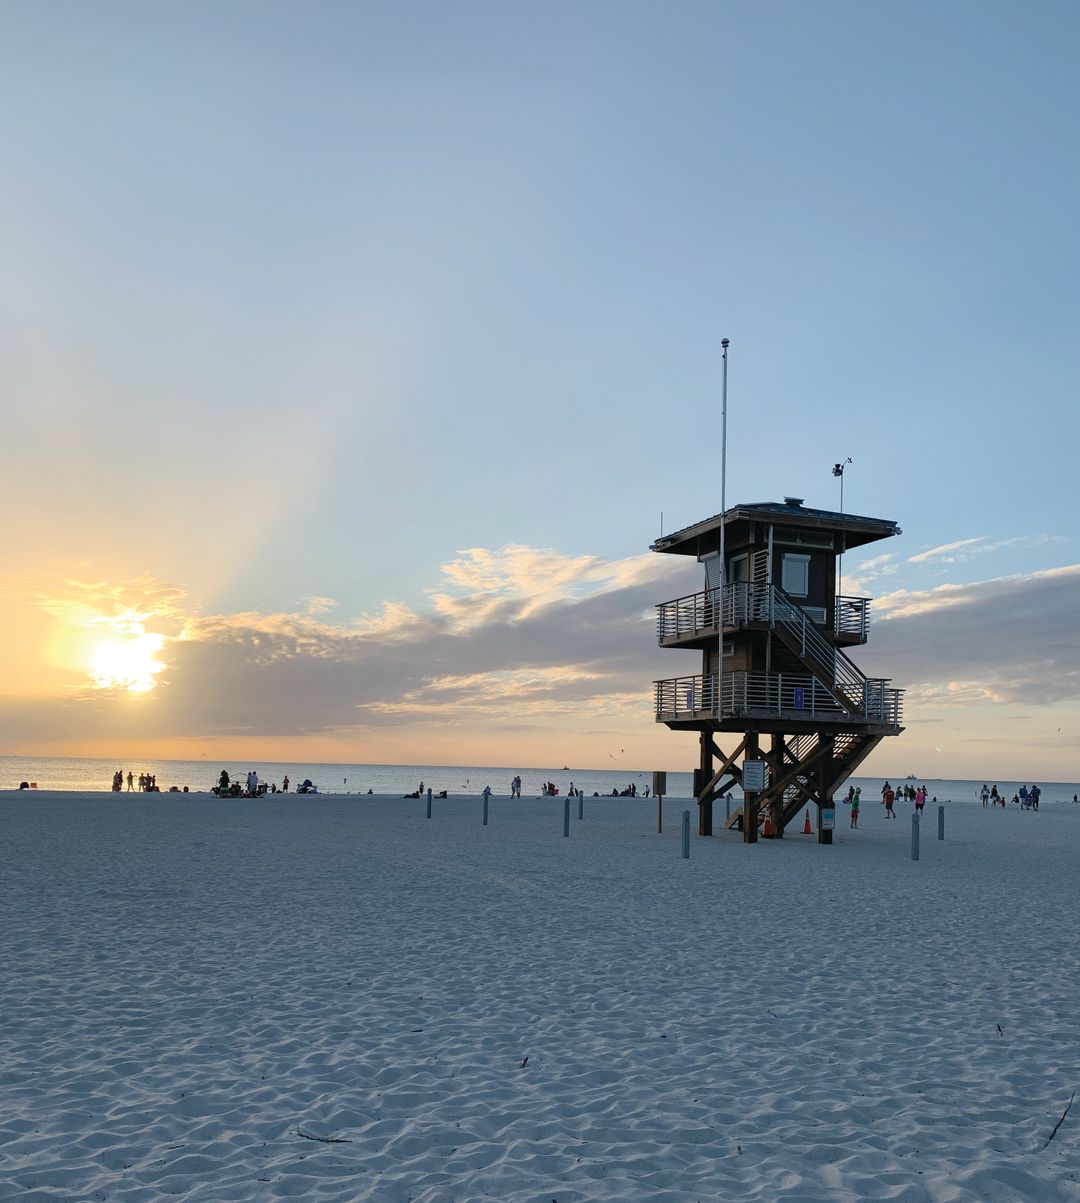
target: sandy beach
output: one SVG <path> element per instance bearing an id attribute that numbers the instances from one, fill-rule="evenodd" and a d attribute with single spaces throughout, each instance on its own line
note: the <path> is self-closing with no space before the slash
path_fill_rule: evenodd
<path id="1" fill-rule="evenodd" d="M 910 862 L 910 805 L 890 824 L 870 801 L 854 834 L 841 807 L 833 848 L 798 834 L 748 847 L 732 836 L 692 841 L 690 860 L 681 859 L 678 817 L 689 802 L 669 802 L 665 834 L 656 835 L 654 801 L 589 798 L 563 838 L 563 799 L 493 799 L 487 828 L 478 797 L 437 802 L 428 822 L 423 801 L 293 796 L 223 802 L 207 797 L 0 794 L 3 906 L 0 948 L 0 1198 L 16 1200 L 376 1200 L 391 1203 L 624 1200 L 1080 1200 L 1080 1102 L 1049 1139 L 1080 1083 L 1080 901 L 1075 883 L 1080 807 L 1044 805 L 1039 814 L 952 804 L 943 843 L 928 807 L 919 863 Z"/>

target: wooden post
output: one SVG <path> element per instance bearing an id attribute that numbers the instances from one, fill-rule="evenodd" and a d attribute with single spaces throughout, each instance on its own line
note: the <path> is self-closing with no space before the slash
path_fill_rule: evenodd
<path id="1" fill-rule="evenodd" d="M 778 734 L 772 734 L 770 753 L 766 758 L 769 765 L 770 785 L 781 777 L 783 768 L 783 749 L 784 745 L 783 736 Z M 783 814 L 784 810 L 784 797 L 782 789 L 780 794 L 772 803 L 773 838 L 780 839 L 784 836 Z"/>
<path id="2" fill-rule="evenodd" d="M 432 792 L 431 788 L 428 788 L 427 793 L 427 813 L 426 817 L 430 820 L 432 811 Z"/>
<path id="3" fill-rule="evenodd" d="M 711 798 L 707 800 L 699 803 L 699 835 L 704 836 L 711 836 L 713 833 L 713 801 Z"/>
<path id="4" fill-rule="evenodd" d="M 658 814 L 658 834 L 662 834 L 663 826 L 663 794 L 657 794 Z"/>
<path id="5" fill-rule="evenodd" d="M 817 779 L 816 800 L 818 804 L 818 845 L 831 845 L 833 841 L 833 828 L 826 825 L 824 811 L 830 812 L 835 822 L 835 810 L 832 796 L 827 792 L 833 763 L 832 750 L 834 740 L 832 735 L 821 735 L 821 747 L 827 747 L 828 751 L 820 757 L 816 775 Z"/>
<path id="6" fill-rule="evenodd" d="M 709 836 L 713 835 L 713 801 L 711 797 L 705 801 L 701 799 L 702 792 L 713 777 L 713 746 L 710 732 L 702 731 L 700 735 L 700 751 L 699 766 L 694 775 L 694 791 L 699 800 L 699 836 Z"/>
<path id="7" fill-rule="evenodd" d="M 743 843 L 756 843 L 758 839 L 758 815 L 759 809 L 757 792 L 749 792 L 744 790 L 743 823 Z M 759 758 L 758 732 L 747 732 L 744 760 L 755 760 Z"/>

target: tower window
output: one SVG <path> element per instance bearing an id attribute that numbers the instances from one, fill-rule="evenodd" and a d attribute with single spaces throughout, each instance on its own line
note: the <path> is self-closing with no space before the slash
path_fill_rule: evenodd
<path id="1" fill-rule="evenodd" d="M 782 557 L 782 587 L 789 595 L 797 597 L 807 597 L 809 590 L 809 556 L 790 553 L 784 553 Z"/>

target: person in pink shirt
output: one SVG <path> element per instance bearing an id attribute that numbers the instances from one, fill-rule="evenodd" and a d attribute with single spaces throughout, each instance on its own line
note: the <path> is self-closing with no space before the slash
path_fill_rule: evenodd
<path id="1" fill-rule="evenodd" d="M 926 790 L 924 786 L 920 785 L 916 791 L 915 796 L 915 805 L 916 813 L 921 816 L 925 805 L 926 797 Z"/>

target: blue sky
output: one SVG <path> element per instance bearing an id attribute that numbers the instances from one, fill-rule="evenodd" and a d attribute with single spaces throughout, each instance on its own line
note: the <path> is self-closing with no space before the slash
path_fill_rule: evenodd
<path id="1" fill-rule="evenodd" d="M 3 394 L 9 453 L 0 496 L 9 517 L 6 660 L 12 713 L 29 690 L 41 695 L 42 721 L 10 748 L 43 744 L 51 705 L 101 716 L 110 701 L 56 645 L 58 614 L 75 596 L 151 614 L 166 640 L 146 740 L 283 739 L 292 728 L 263 715 L 234 729 L 199 713 L 200 679 L 181 661 L 198 623 L 280 625 L 284 614 L 346 635 L 393 604 L 430 618 L 449 584 L 481 609 L 495 595 L 559 605 L 638 580 L 631 565 L 656 535 L 719 510 L 719 338 L 731 337 L 728 501 L 804 496 L 812 506 L 838 504 L 831 463 L 850 455 L 845 507 L 898 521 L 905 532 L 888 561 L 858 572 L 880 547 L 844 563 L 901 624 L 899 598 L 957 586 L 984 600 L 1013 578 L 1028 610 L 1007 665 L 987 647 L 988 676 L 1031 670 L 1069 684 L 1053 707 L 1076 704 L 1068 593 L 1050 645 L 1024 650 L 1039 573 L 1075 566 L 1077 253 L 1078 13 L 1072 4 L 381 4 L 9 4 L 0 11 L 0 107 L 6 158 L 0 213 Z M 443 660 L 475 695 L 478 679 L 440 644 L 414 664 L 406 650 L 372 697 L 329 690 L 293 640 L 287 653 L 311 693 L 334 698 L 342 720 L 322 728 L 386 761 L 387 735 L 354 725 L 350 707 L 407 705 L 400 682 L 431 689 Z M 560 670 L 595 673 L 593 704 L 641 678 L 690 671 L 651 652 L 632 671 L 567 651 Z M 509 763 L 585 728 L 574 709 L 519 732 L 494 730 L 488 759 Z M 430 747 L 431 713 L 400 718 L 398 735 L 420 761 L 484 748 L 479 719 Z M 918 664 L 919 633 L 866 650 L 895 658 L 879 668 L 929 698 L 951 667 Z M 660 753 L 645 691 L 643 727 L 632 703 L 599 732 L 641 738 L 643 763 Z M 962 706 L 957 729 L 973 740 L 1010 706 L 997 694 Z M 534 648 L 509 641 L 496 675 L 550 672 Z M 108 732 L 89 721 L 72 725 L 64 746 L 100 747 Z M 495 576 L 450 569 L 468 548 L 497 559 Z M 258 690 L 257 659 L 232 649 L 235 678 Z M 1050 720 L 1028 693 L 1021 705 L 1034 731 Z M 1050 749 L 1065 770 L 1074 747 Z M 499 636 L 521 620 L 501 614 Z"/>

